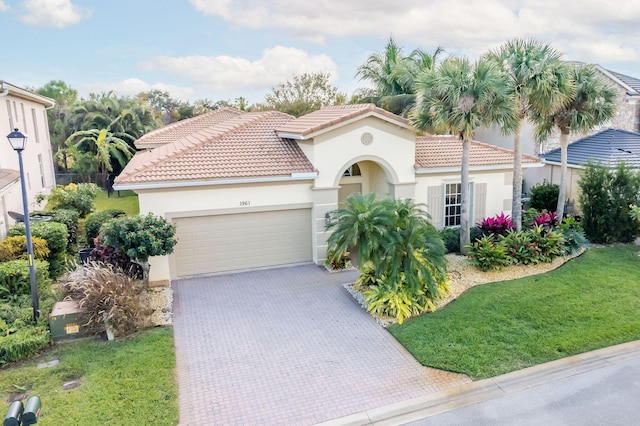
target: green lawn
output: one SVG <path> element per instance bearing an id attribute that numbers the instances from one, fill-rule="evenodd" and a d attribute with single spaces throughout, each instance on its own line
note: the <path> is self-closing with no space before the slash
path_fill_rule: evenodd
<path id="1" fill-rule="evenodd" d="M 0 369 L 0 397 L 5 414 L 9 394 L 25 392 L 40 396 L 43 407 L 38 425 L 126 425 L 146 424 L 174 426 L 178 423 L 177 389 L 174 377 L 175 360 L 171 328 L 157 328 L 128 337 L 125 341 L 103 342 L 95 340 L 84 340 L 57 345 L 43 355 L 12 367 Z M 62 383 L 80 379 L 81 387 L 65 391 L 61 390 Z M 59 364 L 51 368 L 37 369 L 37 363 L 59 359 Z"/>
<path id="2" fill-rule="evenodd" d="M 120 209 L 126 212 L 127 215 L 134 216 L 139 214 L 138 196 L 132 191 L 120 191 L 120 196 L 118 196 L 118 191 L 114 192 L 111 197 L 107 197 L 107 192 L 103 190 L 100 190 L 94 202 L 94 211 L 100 211 L 108 209 Z"/>
<path id="3" fill-rule="evenodd" d="M 640 246 L 622 246 L 593 249 L 555 270 L 548 273 L 517 280 L 488 284 L 472 288 L 456 301 L 436 312 L 409 320 L 402 325 L 391 326 L 389 330 L 423 365 L 466 374 L 476 379 L 486 378 L 576 354 L 634 340 L 640 339 Z"/>

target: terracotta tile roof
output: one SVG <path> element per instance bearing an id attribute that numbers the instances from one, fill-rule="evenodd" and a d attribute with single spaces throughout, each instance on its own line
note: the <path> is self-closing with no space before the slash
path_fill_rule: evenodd
<path id="1" fill-rule="evenodd" d="M 220 123 L 245 113 L 235 108 L 225 107 L 198 116 L 172 123 L 150 132 L 140 137 L 135 143 L 136 147 L 139 149 L 153 148 L 187 136 L 198 131 L 214 126 Z"/>
<path id="2" fill-rule="evenodd" d="M 314 134 L 357 118 L 371 115 L 375 115 L 381 118 L 395 123 L 403 127 L 409 128 L 409 122 L 405 119 L 375 106 L 374 104 L 355 104 L 351 105 L 329 106 L 300 117 L 277 128 L 276 131 L 281 135 L 298 139 L 305 139 Z"/>
<path id="3" fill-rule="evenodd" d="M 15 170 L 7 169 L 0 169 L 0 192 L 6 187 L 14 183 L 15 182 L 19 181 L 20 177 L 19 172 Z"/>
<path id="4" fill-rule="evenodd" d="M 421 169 L 434 169 L 441 168 L 460 167 L 462 154 L 462 143 L 456 136 L 446 135 L 440 136 L 420 136 L 416 138 L 416 168 Z M 513 151 L 492 145 L 476 141 L 471 141 L 470 166 L 489 166 L 504 165 L 511 166 L 513 163 Z M 522 165 L 533 164 L 540 164 L 541 162 L 537 157 L 524 154 L 522 160 Z"/>
<path id="5" fill-rule="evenodd" d="M 193 181 L 258 177 L 289 176 L 294 173 L 314 173 L 315 169 L 294 140 L 279 138 L 274 130 L 295 118 L 291 116 L 277 111 L 268 112 L 244 113 L 211 127 L 199 131 L 151 150 L 138 152 L 115 180 L 116 184 Z"/>

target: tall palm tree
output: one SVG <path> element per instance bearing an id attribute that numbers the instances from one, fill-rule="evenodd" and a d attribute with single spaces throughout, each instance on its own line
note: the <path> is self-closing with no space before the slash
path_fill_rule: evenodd
<path id="1" fill-rule="evenodd" d="M 522 223 L 522 157 L 521 134 L 523 123 L 534 113 L 538 115 L 552 114 L 556 110 L 567 103 L 572 93 L 572 86 L 566 66 L 561 60 L 561 54 L 549 45 L 532 39 L 515 39 L 505 43 L 497 49 L 488 53 L 487 58 L 497 64 L 506 76 L 510 90 L 514 93 L 518 123 L 513 130 L 514 171 L 513 179 L 512 217 L 517 229 L 521 229 Z"/>
<path id="2" fill-rule="evenodd" d="M 540 143 L 544 142 L 556 129 L 560 132 L 559 144 L 561 149 L 561 175 L 559 193 L 556 213 L 559 218 L 563 218 L 567 187 L 567 153 L 570 133 L 583 134 L 592 131 L 595 127 L 605 123 L 613 117 L 615 106 L 616 92 L 600 78 L 597 70 L 592 65 L 576 65 L 570 68 L 570 80 L 574 86 L 569 102 L 551 114 L 543 114 L 535 112 L 531 117 L 536 129 L 536 140 Z"/>
<path id="3" fill-rule="evenodd" d="M 509 89 L 503 75 L 494 63 L 485 59 L 481 59 L 474 63 L 465 58 L 452 58 L 446 60 L 438 67 L 422 74 L 416 82 L 418 101 L 409 118 L 416 129 L 436 133 L 449 133 L 457 136 L 461 141 L 463 148 L 461 163 L 461 213 L 460 238 L 461 252 L 466 253 L 470 241 L 469 204 L 469 167 L 470 141 L 476 129 L 496 123 L 500 124 L 505 132 L 511 131 L 515 123 L 514 102 L 513 94 Z"/>
<path id="4" fill-rule="evenodd" d="M 434 67 L 439 56 L 444 51 L 439 46 L 432 54 L 420 49 L 413 50 L 408 56 L 404 56 L 401 47 L 390 37 L 383 52 L 374 52 L 367 58 L 366 62 L 357 69 L 356 76 L 373 84 L 374 88 L 366 98 L 386 110 L 404 116 L 413 106 L 415 102 L 415 82 L 419 74 Z"/>

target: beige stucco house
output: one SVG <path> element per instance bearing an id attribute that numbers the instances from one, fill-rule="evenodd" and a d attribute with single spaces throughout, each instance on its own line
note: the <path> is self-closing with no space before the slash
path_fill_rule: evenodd
<path id="1" fill-rule="evenodd" d="M 16 222 L 9 216 L 9 212 L 23 213 L 22 195 L 19 177 L 19 162 L 17 153 L 13 149 L 5 137 L 16 128 L 28 136 L 27 144 L 23 154 L 23 163 L 26 183 L 27 197 L 30 210 L 36 208 L 36 197 L 38 193 L 48 193 L 55 185 L 55 178 L 46 109 L 54 105 L 54 101 L 30 91 L 0 80 L 0 135 L 2 139 L 0 143 L 0 239 L 5 238 L 8 228 Z"/>
<path id="2" fill-rule="evenodd" d="M 156 146 L 149 150 L 138 152 L 115 181 L 115 189 L 130 189 L 138 193 L 141 213 L 153 212 L 176 224 L 178 242 L 173 255 L 151 259 L 151 281 L 161 282 L 196 275 L 307 262 L 323 263 L 326 257 L 326 224 L 328 213 L 337 208 L 353 192 L 376 193 L 382 196 L 413 199 L 426 205 L 437 228 L 459 225 L 460 215 L 460 173 L 461 143 L 453 136 L 416 137 L 407 120 L 369 104 L 327 107 L 299 118 L 275 111 L 246 113 L 231 109 L 220 110 L 170 125 L 149 134 L 139 140 L 136 146 Z M 512 151 L 473 141 L 471 153 L 472 220 L 510 210 L 511 202 Z M 542 166 L 534 156 L 525 156 L 525 167 Z M 210 120 L 206 126 L 200 122 Z"/>

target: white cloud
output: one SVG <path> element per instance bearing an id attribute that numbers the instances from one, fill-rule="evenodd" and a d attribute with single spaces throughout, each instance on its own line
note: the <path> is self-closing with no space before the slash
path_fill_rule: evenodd
<path id="1" fill-rule="evenodd" d="M 601 0 L 565 0 L 561 1 L 533 0 L 404 0 L 400 3 L 386 0 L 326 0 L 319 2 L 292 0 L 189 0 L 195 9 L 207 15 L 216 16 L 235 25 L 256 29 L 275 29 L 287 31 L 299 38 L 324 43 L 327 37 L 358 37 L 377 36 L 382 40 L 392 34 L 400 43 L 411 42 L 425 48 L 443 46 L 448 51 L 474 56 L 509 39 L 519 37 L 532 37 L 552 44 L 569 55 L 585 55 L 589 57 L 569 57 L 576 60 L 605 61 L 614 56 L 620 61 L 636 60 L 640 53 L 637 24 L 640 19 L 640 0 L 627 0 L 623 2 L 605 2 Z"/>
<path id="2" fill-rule="evenodd" d="M 193 88 L 171 85 L 160 83 L 151 84 L 136 78 L 130 78 L 121 81 L 112 83 L 100 82 L 85 84 L 78 88 L 83 94 L 107 92 L 113 91 L 119 95 L 124 96 L 134 96 L 141 92 L 145 92 L 156 89 L 169 92 L 172 97 L 178 99 L 185 101 L 191 99 L 196 94 Z"/>
<path id="3" fill-rule="evenodd" d="M 311 55 L 300 49 L 279 46 L 264 50 L 260 59 L 253 61 L 241 57 L 219 56 L 214 57 L 200 56 L 172 57 L 162 56 L 143 61 L 137 65 L 143 71 L 162 71 L 174 76 L 190 80 L 197 87 L 224 93 L 244 93 L 258 89 L 268 89 L 274 85 L 289 79 L 294 75 L 306 72 L 323 72 L 330 73 L 334 79 L 337 75 L 337 66 L 328 55 Z"/>
<path id="4" fill-rule="evenodd" d="M 6 12 L 10 10 L 10 7 L 2 0 L 0 0 L 0 13 L 2 13 Z"/>
<path id="5" fill-rule="evenodd" d="M 21 21 L 28 25 L 39 27 L 51 27 L 60 29 L 70 25 L 79 23 L 81 20 L 90 16 L 89 12 L 85 11 L 78 6 L 72 3 L 71 0 L 23 0 L 22 5 L 24 10 L 23 14 L 20 18 Z"/>

